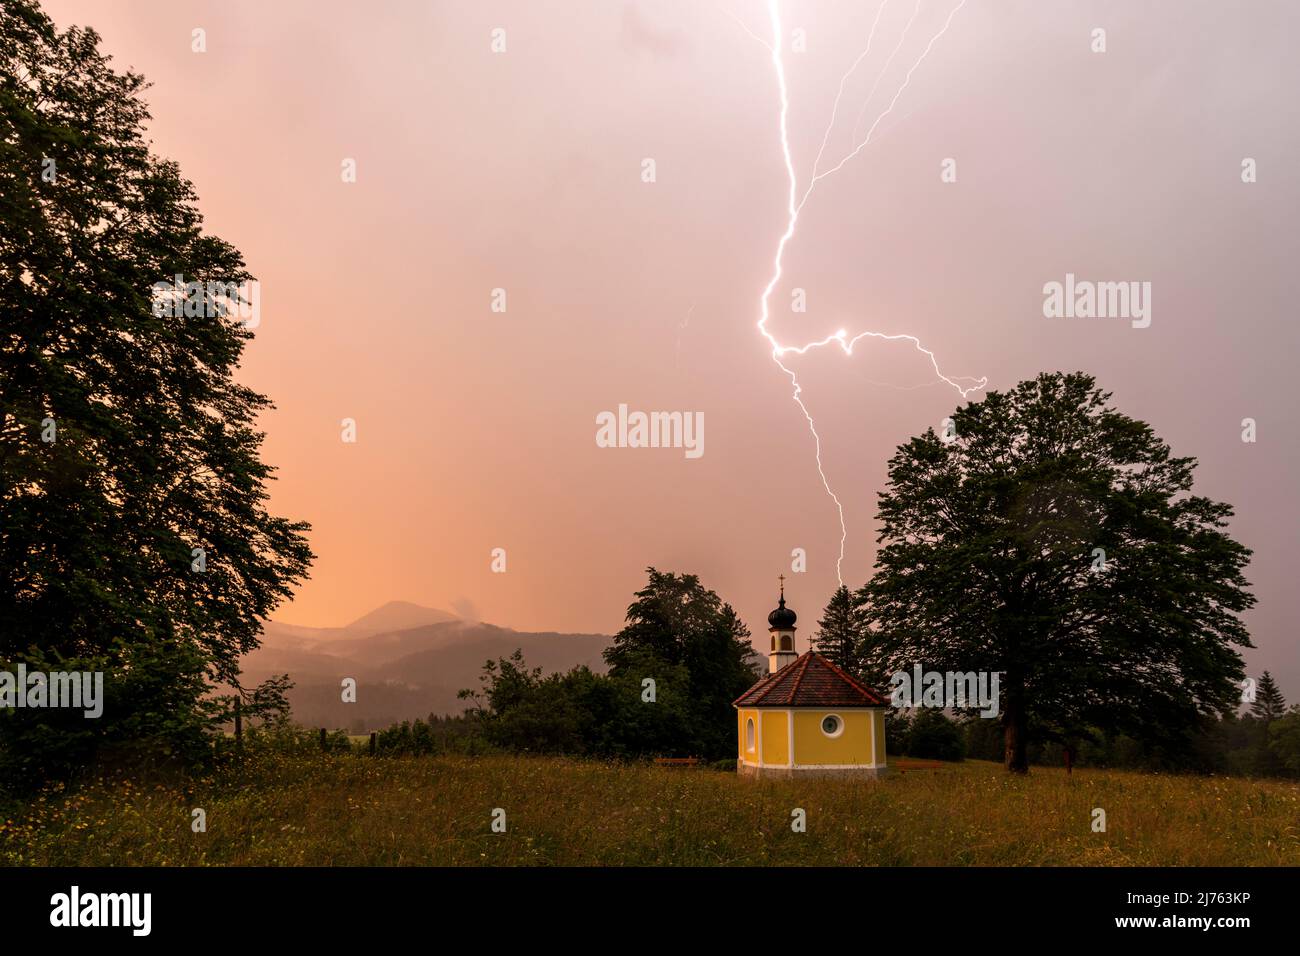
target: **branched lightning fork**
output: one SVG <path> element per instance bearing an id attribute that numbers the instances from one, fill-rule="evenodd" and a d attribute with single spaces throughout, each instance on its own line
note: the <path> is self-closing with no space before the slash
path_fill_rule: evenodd
<path id="1" fill-rule="evenodd" d="M 770 312 L 770 296 L 782 277 L 784 250 L 794 234 L 800 212 L 819 182 L 839 170 L 864 149 L 882 120 L 891 112 L 910 82 L 912 76 L 950 25 L 954 16 L 965 4 L 966 0 L 960 1 L 905 75 L 904 80 L 887 107 L 875 120 L 862 141 L 834 167 L 822 173 L 816 172 L 834 124 L 846 81 L 867 54 L 884 6 L 884 0 L 873 24 L 866 48 L 841 79 L 830 119 L 807 189 L 800 199 L 788 133 L 789 96 L 782 50 L 782 26 L 776 0 L 769 0 L 768 6 L 774 41 L 768 46 L 777 79 L 780 97 L 779 125 L 783 157 L 788 177 L 787 225 L 778 242 L 773 263 L 773 272 L 761 295 L 758 329 L 771 345 L 773 361 L 791 379 L 793 399 L 805 416 L 814 440 L 817 469 L 825 490 L 836 506 L 841 530 L 840 548 L 836 566 L 837 578 L 843 583 L 842 569 L 847 531 L 842 503 L 831 487 L 823 468 L 820 437 L 813 418 L 801 397 L 802 388 L 795 373 L 781 361 L 787 353 L 802 355 L 813 349 L 835 344 L 847 355 L 852 355 L 854 345 L 865 337 L 888 341 L 907 341 L 928 357 L 938 378 L 955 389 L 963 398 L 985 386 L 988 379 L 957 378 L 977 383 L 966 387 L 942 373 L 934 354 L 913 335 L 865 331 L 850 338 L 846 329 L 800 346 L 782 344 L 767 328 Z M 916 15 L 915 10 L 904 31 L 904 37 Z M 896 46 L 881 75 L 899 50 Z"/>

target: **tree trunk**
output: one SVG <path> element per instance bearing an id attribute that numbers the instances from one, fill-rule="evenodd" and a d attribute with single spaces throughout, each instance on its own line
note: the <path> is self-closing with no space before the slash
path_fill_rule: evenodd
<path id="1" fill-rule="evenodd" d="M 1023 678 L 1008 672 L 1008 686 L 1002 718 L 1004 733 L 1004 766 L 1006 770 L 1016 773 L 1028 773 L 1027 750 L 1027 717 L 1024 706 L 1023 689 Z"/>

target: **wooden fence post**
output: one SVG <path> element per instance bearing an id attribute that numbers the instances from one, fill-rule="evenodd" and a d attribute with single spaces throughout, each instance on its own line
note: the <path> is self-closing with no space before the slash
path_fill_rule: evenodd
<path id="1" fill-rule="evenodd" d="M 377 732 L 371 732 L 369 739 L 369 753 L 372 757 L 376 755 L 377 745 Z"/>
<path id="2" fill-rule="evenodd" d="M 327 731 L 323 726 L 320 730 L 320 742 L 321 750 L 324 751 L 327 749 Z"/>

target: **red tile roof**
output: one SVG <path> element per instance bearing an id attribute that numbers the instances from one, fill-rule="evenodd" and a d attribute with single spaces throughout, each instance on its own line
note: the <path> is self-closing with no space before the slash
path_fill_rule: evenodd
<path id="1" fill-rule="evenodd" d="M 769 707 L 883 707 L 888 703 L 877 693 L 816 652 L 810 650 L 775 673 L 764 677 L 734 702 L 734 706 Z"/>

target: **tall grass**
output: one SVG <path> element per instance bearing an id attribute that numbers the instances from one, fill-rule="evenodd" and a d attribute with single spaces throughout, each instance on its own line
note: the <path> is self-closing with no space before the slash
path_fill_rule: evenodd
<path id="1" fill-rule="evenodd" d="M 1291 783 L 1109 771 L 1036 769 L 1026 778 L 1008 776 L 997 765 L 972 761 L 875 781 L 755 781 L 717 772 L 512 756 L 371 758 L 352 753 L 264 753 L 208 777 L 179 783 L 100 780 L 71 791 L 54 788 L 0 819 L 0 863 L 8 865 L 610 865 L 1300 865 L 1300 786 Z M 506 833 L 491 832 L 493 808 L 505 810 Z M 1106 810 L 1106 833 L 1092 832 L 1093 808 Z M 206 810 L 207 832 L 191 831 L 194 808 Z M 807 832 L 792 832 L 793 809 L 806 810 Z"/>

